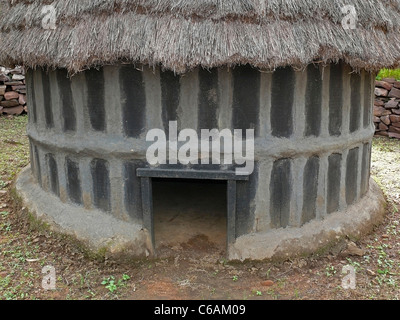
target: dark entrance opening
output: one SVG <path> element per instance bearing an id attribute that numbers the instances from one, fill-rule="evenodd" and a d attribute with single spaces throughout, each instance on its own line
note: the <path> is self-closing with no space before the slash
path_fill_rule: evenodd
<path id="1" fill-rule="evenodd" d="M 213 183 L 208 182 L 208 187 L 215 188 L 224 187 L 219 190 L 223 195 L 223 189 L 225 189 L 226 217 L 225 232 L 226 246 L 227 250 L 236 238 L 236 213 L 237 191 L 236 182 L 239 180 L 248 180 L 248 176 L 236 175 L 235 171 L 213 170 L 158 169 L 156 168 L 137 168 L 137 176 L 141 178 L 142 207 L 143 213 L 143 226 L 149 231 L 152 244 L 153 253 L 156 254 L 155 237 L 153 201 L 153 184 L 161 183 L 156 188 L 164 189 L 165 194 L 170 195 L 170 199 L 165 195 L 160 196 L 161 200 L 163 198 L 167 201 L 171 201 L 176 194 L 181 194 L 181 200 L 175 200 L 175 203 L 186 203 L 184 208 L 190 208 L 189 211 L 198 211 L 200 203 L 207 208 L 207 201 L 213 201 L 212 198 L 197 198 L 201 195 L 197 191 L 205 187 L 204 182 L 211 180 Z M 175 188 L 181 182 L 182 191 L 178 191 L 169 184 L 165 181 L 170 179 L 170 183 L 174 183 Z M 168 228 L 167 223 L 166 238 L 175 236 Z M 167 215 L 170 222 L 174 222 L 174 209 L 171 214 Z M 197 197 L 191 200 L 195 203 L 189 203 L 190 195 Z M 218 233 L 211 238 L 219 239 Z M 161 204 L 160 208 L 166 210 Z M 197 180 L 197 185 L 192 182 Z M 204 181 L 201 185 L 199 180 Z M 196 242 L 196 238 L 191 241 Z M 196 214 L 199 216 L 200 211 Z M 201 240 L 200 236 L 197 240 Z M 186 182 L 181 181 L 186 179 Z"/>
<path id="2" fill-rule="evenodd" d="M 153 208 L 154 230 L 154 242 L 155 249 L 158 255 L 172 251 L 185 251 L 195 253 L 209 252 L 216 251 L 221 254 L 225 254 L 227 243 L 227 181 L 221 180 L 173 179 L 156 178 L 152 178 L 152 185 Z"/>

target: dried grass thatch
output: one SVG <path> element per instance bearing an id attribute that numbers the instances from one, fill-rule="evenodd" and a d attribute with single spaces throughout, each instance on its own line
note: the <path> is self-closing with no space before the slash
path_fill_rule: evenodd
<path id="1" fill-rule="evenodd" d="M 316 61 L 326 63 L 342 59 L 357 69 L 377 70 L 383 67 L 394 67 L 400 65 L 400 0 L 156 0 L 24 0 L 1 0 L 0 27 L 0 64 L 23 64 L 28 67 L 42 66 L 67 68 L 73 73 L 95 65 L 111 64 L 122 61 L 162 66 L 180 73 L 198 66 L 209 68 L 224 65 L 250 64 L 263 69 L 271 69 L 286 65 L 301 67 Z M 57 27 L 54 31 L 42 29 L 42 6 L 52 4 L 57 12 Z M 354 5 L 358 16 L 357 29 L 345 30 L 340 23 L 345 16 L 340 9 L 345 5 Z"/>

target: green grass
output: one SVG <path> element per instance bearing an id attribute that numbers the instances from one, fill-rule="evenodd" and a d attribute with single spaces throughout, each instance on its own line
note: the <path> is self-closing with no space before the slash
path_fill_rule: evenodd
<path id="1" fill-rule="evenodd" d="M 379 73 L 376 79 L 378 80 L 382 80 L 384 78 L 394 78 L 399 81 L 400 81 L 400 69 L 382 69 Z"/>
<path id="2" fill-rule="evenodd" d="M 11 119 L 0 116 L 0 190 L 6 188 L 9 182 L 13 180 L 16 174 L 29 163 L 29 145 L 26 133 L 26 128 L 28 117 L 24 116 L 15 117 Z"/>

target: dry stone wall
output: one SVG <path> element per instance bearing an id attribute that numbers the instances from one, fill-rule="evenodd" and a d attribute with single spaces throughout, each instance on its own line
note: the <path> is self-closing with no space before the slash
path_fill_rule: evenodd
<path id="1" fill-rule="evenodd" d="M 26 102 L 26 95 L 25 76 L 23 68 L 18 66 L 13 69 L 5 68 L 0 66 L 0 115 L 19 115 L 27 112 L 28 110 Z"/>
<path id="2" fill-rule="evenodd" d="M 376 81 L 375 86 L 375 91 L 374 114 L 373 112 L 375 126 L 377 135 L 400 139 L 400 81 L 397 81 L 393 78 L 386 78 L 381 81 Z"/>

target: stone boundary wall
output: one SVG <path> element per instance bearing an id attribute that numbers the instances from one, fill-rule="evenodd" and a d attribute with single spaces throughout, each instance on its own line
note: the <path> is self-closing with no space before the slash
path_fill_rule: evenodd
<path id="1" fill-rule="evenodd" d="M 16 67 L 12 69 L 0 67 L 0 115 L 20 115 L 28 112 L 26 101 L 26 93 L 25 78 L 24 69 L 21 67 Z"/>
<path id="2" fill-rule="evenodd" d="M 393 78 L 385 78 L 380 81 L 375 81 L 375 95 L 374 110 L 373 114 L 376 131 L 376 135 L 400 139 L 400 81 L 397 81 Z"/>

